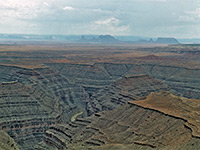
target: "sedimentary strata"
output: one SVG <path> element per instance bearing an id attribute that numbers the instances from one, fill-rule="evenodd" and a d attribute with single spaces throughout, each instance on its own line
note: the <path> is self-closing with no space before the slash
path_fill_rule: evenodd
<path id="1" fill-rule="evenodd" d="M 69 64 L 59 63 L 57 64 L 46 64 L 47 68 L 27 69 L 18 67 L 6 66 L 0 66 L 0 108 L 1 114 L 0 125 L 19 146 L 23 149 L 33 148 L 44 139 L 49 142 L 51 146 L 41 143 L 40 146 L 48 149 L 52 147 L 70 147 L 70 143 L 66 139 L 76 140 L 76 132 L 80 132 L 79 125 L 85 127 L 93 122 L 93 120 L 78 119 L 68 124 L 71 119 L 71 117 L 81 112 L 84 112 L 78 117 L 85 117 L 104 110 L 115 110 L 123 106 L 133 106 L 127 101 L 140 100 L 152 92 L 169 91 L 178 96 L 184 96 L 188 98 L 193 98 L 200 99 L 200 90 L 199 88 L 200 82 L 199 78 L 200 74 L 200 70 L 188 68 L 154 64 L 124 64 L 102 63 L 98 63 L 91 65 Z M 111 145 L 111 147 L 116 146 L 116 142 L 107 143 L 107 140 L 93 138 L 82 142 L 85 146 L 98 145 L 99 147 Z M 69 133 L 62 138 L 57 137 L 57 133 L 53 133 L 59 125 L 70 127 Z M 133 140 L 134 145 L 140 146 L 145 145 L 148 147 L 160 147 L 160 145 L 156 145 L 149 142 L 146 143 L 140 140 Z M 92 131 L 88 131 L 91 136 L 95 130 L 99 131 L 94 133 L 98 135 L 102 132 L 100 127 L 96 129 L 93 125 Z M 193 133 L 188 135 L 194 136 L 194 130 L 182 120 L 183 124 L 188 130 L 192 129 Z M 150 110 L 137 106 L 142 111 Z M 101 113 L 95 114 L 98 119 Z M 137 119 L 137 116 L 132 116 L 132 119 Z M 68 134 L 73 130 L 72 135 Z M 72 141 L 71 146 L 75 146 Z M 106 121 L 105 125 L 110 123 Z M 76 128 L 76 131 L 70 128 Z M 94 116 L 90 118 L 96 118 Z M 159 124 L 157 121 L 155 124 Z M 77 146 L 81 146 L 79 143 Z"/>
<path id="2" fill-rule="evenodd" d="M 142 107 L 156 110 L 168 115 L 169 115 L 182 119 L 186 122 L 185 125 L 192 130 L 192 136 L 200 138 L 200 115 L 199 117 L 200 111 L 200 100 L 190 99 L 189 99 L 182 97 L 178 97 L 173 95 L 168 92 L 162 92 L 158 93 L 151 93 L 146 99 L 139 101 L 131 101 L 131 103 L 135 104 Z"/>
<path id="3" fill-rule="evenodd" d="M 143 64 L 127 64 L 105 63 L 97 63 L 93 65 L 66 64 L 66 63 L 51 64 L 47 64 L 51 69 L 55 70 L 67 78 L 72 82 L 73 81 L 74 83 L 84 87 L 91 94 L 95 92 L 99 89 L 110 84 L 120 78 L 125 76 L 142 74 L 150 76 L 161 81 L 169 86 L 169 88 L 175 91 L 185 97 L 189 98 L 193 98 L 200 99 L 200 87 L 199 89 L 200 81 L 199 77 L 200 75 L 200 69 L 195 69 L 183 67 L 179 67 L 170 65 L 162 65 L 155 63 Z"/>
<path id="4" fill-rule="evenodd" d="M 165 114 L 159 111 L 152 109 L 142 107 L 130 102 L 113 110 L 109 111 L 105 111 L 100 113 L 95 114 L 89 118 L 83 119 L 77 118 L 75 122 L 71 122 L 68 124 L 62 124 L 54 126 L 46 132 L 43 145 L 54 146 L 55 149 L 84 149 L 124 149 L 171 149 L 175 150 L 188 149 L 197 149 L 200 145 L 199 138 L 194 137 L 192 131 L 185 125 L 186 121 L 182 119 L 175 116 Z"/>
<path id="5" fill-rule="evenodd" d="M 87 107 L 88 115 L 105 110 L 110 110 L 122 105 L 126 104 L 127 102 L 131 100 L 135 100 L 139 99 L 148 95 L 152 92 L 166 91 L 170 91 L 174 93 L 178 94 L 176 91 L 172 90 L 165 84 L 159 80 L 157 80 L 153 78 L 148 75 L 130 75 L 121 78 L 109 86 L 106 87 L 93 94 L 90 98 L 87 104 Z"/>
<path id="6" fill-rule="evenodd" d="M 3 150 L 19 150 L 19 148 L 16 143 L 5 131 L 1 130 L 0 131 L 0 149 Z"/>

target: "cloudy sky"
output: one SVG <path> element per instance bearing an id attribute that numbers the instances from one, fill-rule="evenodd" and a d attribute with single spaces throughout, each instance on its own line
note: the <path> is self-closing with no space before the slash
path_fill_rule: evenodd
<path id="1" fill-rule="evenodd" d="M 124 35 L 155 37 L 162 36 L 174 37 L 181 38 L 179 37 L 195 38 L 200 37 L 200 0 L 0 0 L 0 33 L 18 33 L 41 34 L 101 34 Z"/>

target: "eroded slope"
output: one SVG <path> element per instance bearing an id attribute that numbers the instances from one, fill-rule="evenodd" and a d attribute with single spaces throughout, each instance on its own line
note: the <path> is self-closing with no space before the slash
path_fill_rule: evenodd
<path id="1" fill-rule="evenodd" d="M 131 100 L 135 100 L 144 97 L 148 95 L 152 92 L 166 91 L 170 91 L 176 94 L 178 94 L 177 92 L 170 89 L 167 85 L 160 81 L 153 78 L 148 75 L 134 75 L 130 76 L 127 76 L 119 79 L 109 86 L 106 87 L 93 94 L 90 98 L 87 104 L 87 110 L 89 115 L 93 114 L 95 112 L 99 112 L 105 110 L 110 110 L 115 108 L 126 103 Z"/>
<path id="2" fill-rule="evenodd" d="M 76 121 L 72 122 L 68 124 L 62 124 L 55 126 L 51 127 L 46 133 L 43 145 L 54 146 L 55 149 L 76 149 L 74 150 L 83 149 L 92 149 L 96 150 L 101 149 L 143 149 L 171 149 L 176 150 L 193 149 L 197 150 L 200 145 L 200 139 L 192 136 L 192 132 L 189 128 L 185 126 L 186 121 L 182 119 L 164 114 L 158 111 L 153 110 L 148 108 L 144 108 L 136 105 L 132 103 L 129 103 L 110 111 L 105 111 L 94 115 L 88 118 L 84 119 L 77 118 Z"/>
<path id="3" fill-rule="evenodd" d="M 178 97 L 173 95 L 168 92 L 161 92 L 159 93 L 151 93 L 145 100 L 139 101 L 132 101 L 131 103 L 141 106 L 145 108 L 148 108 L 160 111 L 160 112 L 176 117 L 181 118 L 186 121 L 186 124 L 185 125 L 189 127 L 192 131 L 193 136 L 199 137 L 200 139 L 200 100 L 189 99 L 181 97 Z"/>
<path id="4" fill-rule="evenodd" d="M 36 143 L 41 140 L 46 129 L 48 129 L 48 126 L 60 121 L 59 120 L 61 112 L 59 112 L 59 102 L 55 100 L 54 101 L 47 95 L 42 91 L 38 91 L 37 89 L 29 87 L 20 83 L 14 81 L 12 82 L 3 82 L 0 86 L 0 108 L 1 106 L 0 113 L 0 124 L 3 130 L 7 131 L 10 136 L 15 139 L 15 141 L 19 144 L 24 148 L 33 146 Z"/>
<path id="5" fill-rule="evenodd" d="M 3 150 L 19 150 L 19 149 L 16 143 L 15 142 L 5 131 L 1 130 L 0 131 L 0 149 Z"/>
<path id="6" fill-rule="evenodd" d="M 200 78 L 199 80 L 200 73 L 200 69 L 190 68 L 178 66 L 166 65 L 166 63 L 161 65 L 155 61 L 150 63 L 143 63 L 141 60 L 141 63 L 129 64 L 104 63 L 99 63 L 92 65 L 68 64 L 64 63 L 52 64 L 47 64 L 51 69 L 55 70 L 76 84 L 81 86 L 85 88 L 91 95 L 97 91 L 97 90 L 109 85 L 114 81 L 120 78 L 125 76 L 143 74 L 148 75 L 154 78 L 162 81 L 169 86 L 169 88 L 175 91 L 185 97 L 189 98 L 193 98 L 200 99 Z"/>
<path id="7" fill-rule="evenodd" d="M 25 69 L 17 67 L 0 66 L 0 74 L 4 77 L 0 79 L 1 84 L 0 89 L 1 116 L 0 123 L 2 126 L 3 130 L 7 131 L 9 135 L 15 139 L 22 149 L 30 149 L 35 145 L 42 140 L 45 131 L 53 124 L 60 122 L 66 122 L 77 112 L 85 110 L 85 99 L 87 98 L 87 94 L 82 87 L 69 83 L 67 79 L 59 74 L 52 70 L 47 68 L 37 69 Z"/>

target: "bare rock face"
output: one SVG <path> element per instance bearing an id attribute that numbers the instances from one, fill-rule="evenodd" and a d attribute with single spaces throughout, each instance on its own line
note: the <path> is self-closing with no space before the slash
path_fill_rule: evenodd
<path id="1" fill-rule="evenodd" d="M 59 121 L 60 115 L 59 109 L 59 105 L 58 101 L 52 99 L 42 91 L 38 91 L 37 89 L 31 88 L 20 83 L 16 82 L 3 82 L 0 86 L 0 100 L 1 104 L 0 115 L 0 125 L 4 131 L 7 131 L 10 136 L 14 138 L 17 143 L 23 145 L 23 147 L 29 147 L 42 138 L 43 134 L 48 127 L 50 125 L 54 124 Z"/>
<path id="2" fill-rule="evenodd" d="M 15 67 L 9 70 L 10 69 L 6 67 L 1 67 L 3 68 L 0 72 L 4 77 L 1 82 L 0 89 L 0 97 L 1 109 L 0 124 L 3 130 L 7 132 L 17 142 L 21 149 L 30 149 L 42 140 L 45 132 L 50 126 L 54 124 L 68 122 L 72 116 L 76 113 L 85 109 L 85 101 L 79 100 L 82 98 L 87 98 L 87 94 L 82 87 L 74 85 L 69 83 L 67 79 L 61 76 L 53 70 L 49 69 L 39 69 L 35 70 L 18 68 Z"/>
<path id="3" fill-rule="evenodd" d="M 107 85 L 109 85 L 119 77 L 115 77 L 109 74 L 108 73 L 103 66 L 98 64 L 92 65 L 73 64 L 48 64 L 49 67 L 53 70 L 60 73 L 63 76 L 67 78 L 69 82 L 79 86 L 83 87 L 89 95 L 91 95 L 100 89 L 101 89 Z"/>
<path id="4" fill-rule="evenodd" d="M 156 149 L 170 149 L 174 150 L 189 149 L 195 149 L 197 150 L 200 145 L 200 140 L 192 135 L 192 131 L 185 125 L 186 121 L 182 119 L 172 115 L 168 115 L 158 111 L 147 108 L 141 107 L 133 103 L 129 103 L 110 111 L 105 111 L 94 115 L 88 118 L 84 119 L 77 118 L 75 122 L 71 122 L 68 124 L 62 124 L 51 127 L 46 133 L 44 140 L 45 140 L 44 145 L 53 145 L 55 149 L 81 149 L 92 149 L 96 150 L 105 149 Z"/>
<path id="5" fill-rule="evenodd" d="M 0 131 L 0 149 L 3 150 L 19 150 L 19 149 L 16 143 L 5 131 L 1 130 Z"/>
<path id="6" fill-rule="evenodd" d="M 158 131 L 152 127 L 157 127 L 162 131 L 163 124 L 169 127 L 170 131 L 169 135 L 174 135 L 174 141 L 181 134 L 188 135 L 179 140 L 187 146 L 187 143 L 191 144 L 190 140 L 194 140 L 194 147 L 198 140 L 192 136 L 190 128 L 185 129 L 185 121 L 183 120 L 164 115 L 160 112 L 131 104 L 127 102 L 129 101 L 141 99 L 152 92 L 169 91 L 174 94 L 192 98 L 200 99 L 200 78 L 200 69 L 192 69 L 154 64 L 116 64 L 100 63 L 92 65 L 68 64 L 47 64 L 50 68 L 31 69 L 27 69 L 16 67 L 0 66 L 0 113 L 0 125 L 3 130 L 7 132 L 10 137 L 13 138 L 22 150 L 33 149 L 64 149 L 67 147 L 80 149 L 90 147 L 97 145 L 99 149 L 117 149 L 130 148 L 159 147 L 170 144 L 162 141 L 161 135 L 165 136 L 165 132 Z M 145 122 L 148 116 L 143 120 L 143 115 L 156 113 L 155 118 L 165 118 L 160 122 L 149 121 L 150 130 L 155 132 L 145 131 L 148 126 L 141 123 L 136 125 L 131 123 L 127 123 L 123 118 L 128 118 L 134 122 L 140 121 Z M 128 135 L 124 131 L 120 133 L 121 130 L 126 130 L 141 133 L 129 140 Z M 155 133 L 159 133 L 159 140 L 148 139 L 148 137 L 154 136 Z M 85 117 L 104 110 L 107 111 L 85 119 L 79 119 Z M 165 117 L 169 118 L 173 123 L 169 125 Z M 103 125 L 108 129 L 111 122 L 111 127 L 108 131 L 104 129 Z M 126 146 L 119 142 L 125 140 Z M 119 131 L 120 136 L 113 133 Z M 113 115 L 119 111 L 120 112 L 117 116 Z M 179 132 L 178 126 L 179 126 L 182 132 Z M 102 132 L 105 136 L 101 137 Z M 175 130 L 170 128 L 176 127 Z M 126 124 L 120 123 L 124 121 Z M 45 142 L 41 142 L 43 138 Z M 168 138 L 164 140 L 170 141 Z M 178 134 L 175 137 L 174 133 Z M 127 140 L 122 137 L 127 137 Z M 177 148 L 182 146 L 177 145 Z M 120 117 L 115 119 L 114 117 Z M 119 119 L 120 125 L 118 124 Z"/>
<path id="7" fill-rule="evenodd" d="M 150 64 L 123 64 L 101 63 L 92 65 L 66 64 L 47 64 L 50 68 L 58 72 L 65 77 L 70 81 L 85 88 L 86 91 L 91 95 L 101 89 L 111 84 L 118 79 L 125 76 L 129 76 L 141 74 L 148 75 L 163 82 L 164 83 L 169 86 L 169 88 L 175 91 L 185 97 L 190 98 L 200 99 L 200 87 L 199 89 L 200 81 L 199 77 L 200 75 L 200 69 L 193 69 L 182 67 L 177 67 L 168 65 Z"/>
<path id="8" fill-rule="evenodd" d="M 199 89 L 200 83 L 200 77 L 199 79 L 200 73 L 200 69 L 192 69 L 181 67 L 170 66 L 166 65 L 152 64 L 145 64 L 141 65 L 137 64 L 111 64 L 107 63 L 105 64 L 101 64 L 109 74 L 114 76 L 120 77 L 128 75 L 130 75 L 145 74 L 150 76 L 161 81 L 169 86 L 169 88 L 179 93 L 183 96 L 189 98 L 191 98 L 200 99 L 200 87 Z"/>
<path id="9" fill-rule="evenodd" d="M 182 97 L 178 97 L 169 93 L 170 92 L 161 92 L 159 93 L 152 93 L 145 99 L 141 101 L 132 101 L 131 103 L 135 104 L 142 107 L 157 110 L 165 114 L 173 116 L 185 120 L 185 126 L 186 126 L 191 129 L 192 133 L 193 136 L 196 137 L 200 138 L 200 115 L 199 117 L 200 111 L 200 100 L 190 99 L 189 99 Z"/>
<path id="10" fill-rule="evenodd" d="M 152 92 L 166 91 L 170 91 L 174 93 L 179 94 L 175 91 L 171 90 L 170 89 L 166 84 L 147 75 L 134 75 L 130 76 L 127 76 L 120 79 L 115 82 L 109 86 L 93 94 L 91 98 L 89 100 L 87 104 L 87 107 L 88 115 L 105 110 L 110 110 L 122 105 L 126 104 L 127 102 L 131 100 L 135 100 L 139 99 L 148 95 Z"/>
<path id="11" fill-rule="evenodd" d="M 147 74 L 156 79 L 158 79 L 162 81 L 169 86 L 169 88 L 179 93 L 183 96 L 189 98 L 193 98 L 200 99 L 200 93 L 199 95 L 200 87 L 199 89 L 200 81 L 199 77 L 200 75 L 200 69 L 191 69 L 180 67 L 167 66 L 157 65 L 137 65 L 130 69 L 130 70 L 128 74 L 135 74 L 142 73 Z"/>

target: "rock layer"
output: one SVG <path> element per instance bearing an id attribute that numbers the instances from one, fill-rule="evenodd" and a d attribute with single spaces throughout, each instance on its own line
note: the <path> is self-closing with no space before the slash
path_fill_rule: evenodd
<path id="1" fill-rule="evenodd" d="M 19 150 L 19 149 L 16 143 L 5 131 L 1 130 L 0 131 L 0 149 L 3 150 Z"/>
<path id="2" fill-rule="evenodd" d="M 58 105 L 58 101 L 51 101 L 55 104 L 50 107 L 51 99 L 41 91 L 39 91 L 36 89 L 29 87 L 17 82 L 3 82 L 0 86 L 0 99 L 1 105 L 0 114 L 0 124 L 3 130 L 7 131 L 10 136 L 15 139 L 16 143 L 23 145 L 23 147 L 32 147 L 29 145 L 34 145 L 35 142 L 43 137 L 43 134 L 48 127 L 48 126 L 59 122 L 60 114 Z M 44 104 L 48 102 L 48 106 Z"/>
<path id="3" fill-rule="evenodd" d="M 186 121 L 185 125 L 192 130 L 192 135 L 196 137 L 200 138 L 200 114 L 200 100 L 189 99 L 181 97 L 178 97 L 173 95 L 168 92 L 161 92 L 159 93 L 151 93 L 145 100 L 139 101 L 132 101 L 131 103 L 147 108 L 157 110 L 168 115 L 174 116 L 178 118 L 180 118 Z"/>
<path id="4" fill-rule="evenodd" d="M 98 63 L 93 65 L 65 64 L 47 64 L 51 69 L 55 70 L 70 80 L 79 85 L 85 87 L 90 94 L 91 94 L 104 87 L 105 86 L 109 85 L 114 81 L 120 78 L 125 76 L 143 74 L 148 75 L 163 82 L 169 86 L 169 88 L 175 91 L 185 97 L 190 98 L 200 99 L 200 87 L 199 89 L 200 81 L 199 77 L 200 75 L 200 69 L 191 69 L 183 67 L 170 66 L 166 65 L 160 65 L 155 62 L 150 64 L 125 64 L 103 63 Z"/>
<path id="5" fill-rule="evenodd" d="M 17 67 L 13 67 L 1 66 L 0 70 L 0 74 L 5 78 L 0 79 L 1 84 L 0 89 L 1 116 L 0 123 L 3 129 L 3 130 L 7 131 L 9 135 L 15 139 L 22 149 L 30 149 L 35 145 L 42 140 L 45 131 L 53 124 L 60 122 L 66 122 L 77 112 L 85 109 L 85 102 L 82 98 L 87 98 L 87 94 L 84 89 L 79 86 L 74 85 L 69 83 L 67 79 L 63 77 L 54 71 L 46 68 L 33 70 L 34 69 L 25 69 Z"/>
<path id="6" fill-rule="evenodd" d="M 133 76 L 128 76 L 121 78 L 109 86 L 100 90 L 92 95 L 89 100 L 87 104 L 87 110 L 89 115 L 94 114 L 92 113 L 99 112 L 105 110 L 110 110 L 122 105 L 126 104 L 127 102 L 131 100 L 135 100 L 139 99 L 148 95 L 152 92 L 166 91 L 170 91 L 178 95 L 178 93 L 170 89 L 166 84 L 147 75 L 131 75 Z"/>
<path id="7" fill-rule="evenodd" d="M 200 145 L 199 139 L 192 136 L 191 130 L 187 127 L 185 125 L 186 122 L 182 119 L 168 115 L 162 113 L 148 108 L 144 108 L 131 103 L 128 103 L 113 110 L 104 112 L 98 113 L 88 118 L 84 119 L 79 118 L 74 122 L 64 125 L 60 125 L 54 126 L 46 132 L 45 140 L 47 145 L 53 145 L 59 149 L 96 149 L 120 149 L 120 147 L 132 149 L 171 149 L 175 150 L 182 149 L 197 149 Z"/>
<path id="8" fill-rule="evenodd" d="M 76 114 L 82 112 L 81 117 L 91 115 L 96 112 L 114 109 L 122 105 L 126 105 L 129 100 L 136 100 L 140 97 L 147 96 L 150 92 L 169 91 L 176 95 L 184 96 L 190 98 L 200 98 L 200 90 L 199 88 L 200 82 L 199 78 L 200 74 L 200 69 L 190 69 L 182 67 L 176 67 L 164 65 L 152 64 L 121 64 L 100 63 L 92 65 L 68 64 L 47 64 L 49 68 L 30 69 L 26 69 L 18 67 L 4 66 L 0 66 L 0 74 L 1 92 L 0 101 L 2 109 L 0 123 L 2 127 L 24 150 L 32 147 L 41 141 L 44 136 L 45 131 L 49 129 L 52 125 L 61 124 L 65 124 Z M 75 121 L 70 126 L 74 126 Z"/>

